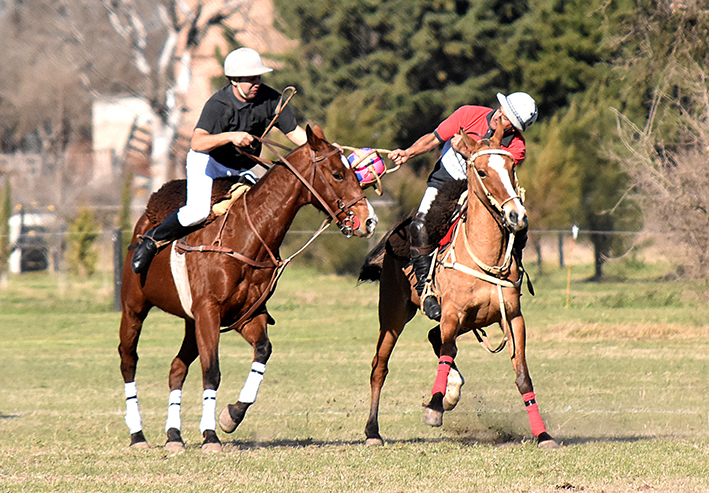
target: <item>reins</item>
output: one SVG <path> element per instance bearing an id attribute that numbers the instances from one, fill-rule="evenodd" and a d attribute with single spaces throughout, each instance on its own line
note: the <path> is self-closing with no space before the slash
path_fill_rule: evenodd
<path id="1" fill-rule="evenodd" d="M 484 329 L 480 328 L 473 328 L 473 332 L 481 345 L 491 353 L 498 353 L 503 349 L 509 339 L 515 344 L 507 314 L 503 292 L 503 288 L 513 288 L 519 290 L 523 280 L 522 272 L 516 282 L 505 279 L 510 273 L 512 262 L 515 233 L 510 233 L 502 264 L 495 266 L 490 266 L 483 262 L 473 253 L 466 231 L 466 223 L 469 218 L 466 217 L 456 225 L 450 247 L 441 262 L 442 267 L 456 270 L 475 277 L 496 286 L 500 309 L 501 319 L 500 324 L 504 338 L 497 347 L 493 348 Z M 503 205 L 517 198 L 521 198 L 519 193 L 508 198 L 500 204 L 487 189 L 478 173 L 473 169 L 472 173 L 476 176 L 478 188 L 482 190 L 482 196 L 475 190 L 475 195 L 504 231 L 504 219 Z M 455 244 L 461 230 L 466 251 L 481 271 L 476 270 L 457 261 L 455 251 Z M 491 154 L 502 155 L 512 158 L 511 154 L 507 151 L 499 149 L 487 149 L 473 154 L 468 160 L 469 166 L 474 167 L 474 162 L 477 157 Z"/>
<path id="2" fill-rule="evenodd" d="M 341 231 L 349 237 L 353 234 L 351 217 L 355 214 L 349 208 L 366 196 L 363 192 L 347 203 L 338 198 L 337 202 L 338 206 L 336 212 L 332 209 L 314 187 L 275 147 L 287 148 L 277 143 L 261 138 L 257 138 L 272 152 L 277 155 L 283 164 L 307 189 L 311 197 L 310 202 L 314 197 L 329 216 L 305 244 L 293 254 L 284 260 L 279 259 L 273 252 L 258 232 L 251 218 L 247 205 L 246 194 L 241 195 L 245 214 L 249 227 L 266 251 L 269 257 L 269 262 L 257 261 L 222 245 L 222 237 L 231 209 L 236 202 L 230 205 L 223 217 L 219 232 L 212 245 L 189 246 L 183 239 L 176 244 L 177 248 L 185 252 L 206 252 L 223 254 L 235 259 L 255 268 L 270 268 L 274 269 L 268 285 L 259 298 L 239 319 L 224 329 L 220 329 L 221 333 L 233 330 L 239 330 L 243 325 L 264 303 L 274 290 L 277 282 L 289 263 L 315 240 L 330 225 L 333 220 L 340 226 Z M 324 155 L 317 155 L 313 149 L 309 149 L 312 168 L 312 181 L 314 182 L 316 173 L 320 173 L 323 180 L 327 183 L 317 165 L 342 151 L 335 148 Z M 347 215 L 341 222 L 338 217 L 342 213 Z M 254 160 L 261 161 L 258 157 L 250 155 Z"/>

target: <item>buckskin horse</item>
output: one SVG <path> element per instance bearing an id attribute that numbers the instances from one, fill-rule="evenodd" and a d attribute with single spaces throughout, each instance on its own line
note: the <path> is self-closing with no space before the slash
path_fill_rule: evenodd
<path id="1" fill-rule="evenodd" d="M 240 424 L 249 406 L 255 401 L 272 348 L 267 332 L 267 324 L 272 321 L 265 306 L 287 261 L 280 260 L 279 248 L 298 210 L 309 203 L 330 216 L 347 236 L 371 237 L 377 224 L 377 218 L 356 177 L 340 149 L 327 142 L 318 127 L 306 126 L 307 142 L 273 165 L 260 181 L 229 206 L 225 214 L 160 251 L 144 274 L 135 274 L 130 267 L 130 251 L 123 270 L 121 294 L 122 312 L 119 350 L 126 397 L 126 423 L 131 434 L 131 446 L 147 447 L 138 403 L 135 379 L 138 358 L 137 347 L 144 320 L 154 305 L 185 320 L 185 331 L 181 348 L 172 362 L 169 374 L 170 393 L 166 429 L 168 450 L 179 451 L 184 448 L 181 432 L 180 408 L 182 389 L 190 364 L 199 356 L 202 370 L 203 408 L 200 429 L 204 439 L 202 449 L 206 451 L 221 451 L 221 444 L 216 433 L 216 395 L 221 376 L 218 359 L 218 345 L 221 332 L 231 329 L 237 330 L 254 349 L 252 366 L 237 402 L 226 407 L 219 417 L 220 428 L 230 433 Z M 145 212 L 136 223 L 132 240 L 134 244 L 142 234 L 160 222 L 168 213 L 184 204 L 185 190 L 184 181 L 171 181 L 151 197 Z M 170 195 L 181 195 L 183 200 L 157 218 L 152 205 Z"/>
<path id="2" fill-rule="evenodd" d="M 473 330 L 479 341 L 492 352 L 498 352 L 508 342 L 517 385 L 527 408 L 532 432 L 541 448 L 553 448 L 559 446 L 547 432 L 539 412 L 525 357 L 525 323 L 520 306 L 520 290 L 523 278 L 523 270 L 513 250 L 515 234 L 526 228 L 527 220 L 513 167 L 514 162 L 510 153 L 501 149 L 502 125 L 498 125 L 498 130 L 491 139 L 475 142 L 462 133 L 463 149 L 469 151 L 467 182 L 460 180 L 458 195 L 467 189 L 467 202 L 462 217 L 450 234 L 450 243 L 438 250 L 433 276 L 442 311 L 440 325 L 430 331 L 429 338 L 439 359 L 439 363 L 431 398 L 424 410 L 424 423 L 433 426 L 442 426 L 444 411 L 452 410 L 458 403 L 463 380 L 454 363 L 457 352 L 456 337 Z M 382 445 L 378 420 L 381 390 L 388 372 L 388 362 L 395 345 L 406 324 L 413 318 L 420 304 L 408 254 L 408 222 L 404 221 L 389 232 L 369 254 L 360 272 L 360 280 L 379 280 L 379 336 L 370 379 L 371 393 L 370 413 L 365 430 L 368 445 Z M 500 324 L 505 338 L 495 350 L 491 347 L 484 328 L 495 323 Z"/>

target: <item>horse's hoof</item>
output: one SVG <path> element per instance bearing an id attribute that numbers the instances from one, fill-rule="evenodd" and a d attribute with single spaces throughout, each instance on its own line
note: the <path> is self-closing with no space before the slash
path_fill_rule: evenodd
<path id="1" fill-rule="evenodd" d="M 428 407 L 424 408 L 423 422 L 426 424 L 433 427 L 438 427 L 442 426 L 443 420 L 443 413 L 439 411 L 434 410 Z"/>
<path id="2" fill-rule="evenodd" d="M 184 452 L 185 448 L 184 444 L 183 442 L 173 441 L 168 441 L 165 445 L 165 449 L 169 452 L 175 454 Z"/>
<path id="3" fill-rule="evenodd" d="M 561 447 L 548 433 L 544 432 L 537 437 L 538 443 L 538 448 L 545 449 L 557 449 Z"/>
<path id="4" fill-rule="evenodd" d="M 166 450 L 172 453 L 179 453 L 184 451 L 184 442 L 182 439 L 180 430 L 176 428 L 172 427 L 167 430 L 167 440 L 165 446 Z"/>
<path id="5" fill-rule="evenodd" d="M 205 453 L 221 453 L 222 451 L 222 444 L 220 443 L 204 443 L 202 446 L 202 452 Z"/>
<path id="6" fill-rule="evenodd" d="M 443 400 L 443 407 L 445 411 L 450 411 L 455 408 L 460 400 L 461 393 L 461 389 L 465 382 L 462 376 L 458 370 L 454 368 L 451 368 L 448 378 L 446 390 Z"/>
<path id="7" fill-rule="evenodd" d="M 206 453 L 207 452 L 215 452 L 222 453 L 222 445 L 217 435 L 215 430 L 205 430 L 203 433 L 204 441 L 202 445 L 202 451 Z"/>
<path id="8" fill-rule="evenodd" d="M 228 407 L 226 407 L 221 413 L 219 419 L 219 423 L 220 427 L 224 432 L 228 433 L 232 433 L 236 429 L 238 424 L 232 419 Z"/>
<path id="9" fill-rule="evenodd" d="M 220 413 L 219 422 L 220 428 L 227 433 L 232 433 L 240 424 L 243 420 L 247 411 L 251 404 L 237 401 L 237 404 L 230 404 Z"/>
<path id="10" fill-rule="evenodd" d="M 377 437 L 373 438 L 367 438 L 365 442 L 366 447 L 367 446 L 383 446 L 384 442 L 382 438 L 380 437 Z"/>
<path id="11" fill-rule="evenodd" d="M 149 445 L 142 431 L 131 434 L 131 439 L 130 448 L 141 449 L 148 449 Z"/>

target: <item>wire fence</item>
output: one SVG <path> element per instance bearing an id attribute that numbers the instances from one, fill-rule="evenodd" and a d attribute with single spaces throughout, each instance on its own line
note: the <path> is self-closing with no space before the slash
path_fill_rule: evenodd
<path id="1" fill-rule="evenodd" d="M 642 232 L 624 231 L 560 230 L 530 230 L 525 256 L 527 266 L 531 263 L 545 264 L 561 268 L 570 265 L 594 263 L 594 250 L 590 239 L 591 235 L 599 235 L 617 237 L 638 237 Z M 44 271 L 65 273 L 71 270 L 71 260 L 73 240 L 72 233 L 65 231 L 56 232 L 31 230 L 17 238 L 12 243 L 13 250 L 8 262 L 8 270 L 14 274 L 21 274 L 34 271 Z M 96 236 L 92 246 L 96 254 L 96 272 L 102 275 L 112 276 L 114 287 L 114 309 L 120 309 L 120 295 L 121 275 L 126 256 L 127 242 L 133 231 L 115 229 L 95 231 Z M 284 248 L 289 250 L 305 243 L 314 232 L 309 230 L 290 230 L 287 235 Z M 364 250 L 373 248 L 386 232 L 381 230 L 368 240 Z M 342 236 L 336 229 L 329 229 L 322 234 Z M 316 267 L 326 264 L 323 262 L 315 262 Z M 363 254 L 361 259 L 354 259 L 356 263 L 365 259 Z M 342 241 L 358 241 L 358 239 L 343 240 Z M 329 254 L 339 254 L 329 250 Z"/>
<path id="2" fill-rule="evenodd" d="M 578 230 L 575 236 L 573 230 L 531 230 L 529 232 L 529 240 L 525 255 L 526 260 L 535 262 L 541 260 L 547 263 L 558 263 L 559 267 L 563 267 L 568 263 L 585 263 L 593 261 L 591 235 L 633 238 L 644 233 L 635 231 L 610 231 Z M 17 238 L 11 238 L 11 247 L 14 251 L 10 257 L 9 271 L 16 273 L 47 269 L 55 271 L 63 271 L 67 269 L 67 257 L 70 247 L 72 233 L 65 231 L 56 232 L 42 231 L 32 231 Z M 97 270 L 113 270 L 111 263 L 115 258 L 118 246 L 123 250 L 124 242 L 133 232 L 129 230 L 101 230 L 93 232 L 97 235 L 93 246 L 98 254 Z M 304 243 L 314 232 L 310 230 L 290 230 L 287 235 L 285 243 Z M 386 232 L 381 230 L 368 240 L 367 246 L 372 249 Z M 340 232 L 332 228 L 321 234 L 326 235 L 342 236 Z"/>

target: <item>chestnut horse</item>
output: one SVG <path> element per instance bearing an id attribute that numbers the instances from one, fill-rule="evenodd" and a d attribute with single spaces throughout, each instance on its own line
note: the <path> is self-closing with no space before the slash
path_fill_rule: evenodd
<path id="1" fill-rule="evenodd" d="M 329 215 L 347 236 L 371 237 L 377 224 L 377 218 L 356 177 L 340 149 L 325 141 L 319 128 L 306 127 L 307 142 L 277 162 L 253 188 L 232 203 L 226 214 L 160 251 L 144 274 L 135 274 L 130 267 L 130 251 L 123 271 L 121 292 L 122 308 L 119 351 L 126 394 L 126 422 L 130 431 L 132 446 L 147 447 L 138 403 L 135 376 L 138 359 L 137 346 L 144 320 L 154 305 L 185 320 L 185 331 L 182 345 L 170 368 L 166 448 L 173 451 L 182 451 L 180 407 L 182 387 L 191 363 L 199 356 L 202 370 L 203 410 L 200 427 L 204 440 L 202 447 L 204 451 L 221 451 L 221 444 L 216 433 L 216 395 L 221 376 L 218 359 L 218 345 L 221 331 L 236 329 L 253 348 L 254 354 L 251 370 L 236 403 L 225 408 L 219 419 L 222 430 L 232 433 L 256 398 L 272 348 L 267 332 L 267 323 L 272 322 L 265 306 L 287 261 L 280 260 L 279 248 L 298 210 L 309 203 Z M 150 201 L 145 213 L 138 220 L 133 233 L 133 243 L 160 220 L 150 220 Z"/>
<path id="2" fill-rule="evenodd" d="M 527 227 L 526 212 L 520 197 L 511 153 L 501 149 L 502 125 L 498 125 L 498 132 L 489 140 L 474 141 L 463 134 L 463 143 L 469 152 L 467 186 L 467 204 L 462 220 L 458 222 L 449 244 L 438 251 L 433 273 L 433 290 L 439 297 L 442 311 L 440 326 L 431 330 L 429 338 L 439 359 L 438 369 L 430 401 L 424 410 L 424 423 L 441 427 L 444 411 L 453 409 L 458 402 L 463 380 L 454 363 L 457 352 L 456 337 L 472 330 L 481 342 L 493 352 L 500 351 L 507 340 L 517 385 L 527 407 L 532 431 L 541 447 L 556 447 L 556 443 L 546 430 L 538 410 L 525 356 L 525 324 L 520 307 L 520 294 L 523 272 L 513 251 L 515 234 Z M 406 324 L 413 318 L 420 304 L 409 259 L 396 244 L 408 243 L 406 223 L 402 223 L 391 231 L 369 255 L 360 275 L 360 280 L 379 280 L 379 313 L 380 333 L 372 365 L 370 414 L 365 429 L 367 444 L 380 445 L 383 441 L 379 432 L 378 415 L 381 390 L 388 372 L 388 362 L 395 345 Z M 495 323 L 499 323 L 506 337 L 497 350 L 490 347 L 484 328 Z"/>

